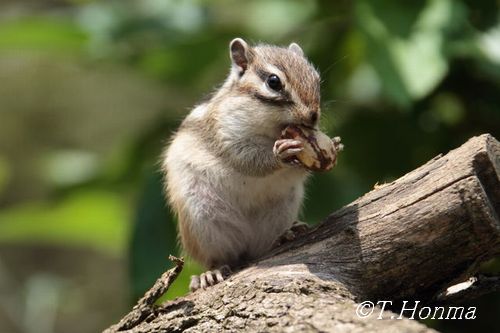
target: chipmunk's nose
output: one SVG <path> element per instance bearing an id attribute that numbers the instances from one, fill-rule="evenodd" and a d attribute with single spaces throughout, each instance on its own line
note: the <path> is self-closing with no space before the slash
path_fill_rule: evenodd
<path id="1" fill-rule="evenodd" d="M 317 110 L 314 110 L 310 112 L 310 117 L 309 115 L 311 123 L 314 125 L 317 123 L 319 115 Z"/>
<path id="2" fill-rule="evenodd" d="M 308 110 L 307 113 L 304 114 L 303 123 L 305 125 L 312 128 L 316 127 L 317 124 L 319 119 L 319 109 L 314 109 L 312 110 Z"/>
<path id="3" fill-rule="evenodd" d="M 320 116 L 320 108 L 318 107 L 310 107 L 303 105 L 302 107 L 297 110 L 300 118 L 301 124 L 306 127 L 312 128 L 316 128 L 318 124 Z"/>

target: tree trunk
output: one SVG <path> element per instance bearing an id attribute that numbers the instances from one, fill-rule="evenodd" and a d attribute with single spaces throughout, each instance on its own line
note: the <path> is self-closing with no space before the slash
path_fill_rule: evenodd
<path id="1" fill-rule="evenodd" d="M 244 331 L 255 331 L 402 332 L 426 332 L 432 330 L 416 321 L 405 318 L 398 320 L 401 307 L 407 310 L 402 313 L 410 317 L 416 300 L 420 301 L 419 306 L 446 303 L 449 296 L 445 292 L 447 288 L 472 276 L 477 272 L 478 264 L 500 254 L 500 144 L 490 134 L 472 138 L 460 148 L 433 159 L 426 164 L 391 183 L 378 186 L 372 191 L 327 217 L 325 221 L 302 237 L 281 247 L 247 268 L 238 272 L 221 284 L 188 295 L 157 307 L 151 306 L 153 299 L 143 300 L 119 323 L 109 328 L 108 332 Z M 360 302 L 392 301 L 393 312 L 375 308 L 373 314 L 363 319 L 356 310 L 368 313 L 369 307 L 361 309 Z M 453 296 L 462 295 L 467 299 L 467 292 L 488 284 L 488 291 L 498 289 L 498 279 L 482 284 L 477 283 Z M 469 295 L 481 294 L 477 290 Z M 414 314 L 418 318 L 418 308 Z"/>

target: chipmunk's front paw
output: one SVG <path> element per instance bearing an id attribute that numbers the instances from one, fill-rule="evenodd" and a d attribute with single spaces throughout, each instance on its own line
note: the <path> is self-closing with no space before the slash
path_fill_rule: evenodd
<path id="1" fill-rule="evenodd" d="M 282 162 L 288 164 L 296 165 L 300 165 L 300 163 L 296 157 L 296 155 L 304 149 L 302 141 L 291 139 L 280 139 L 275 142 L 273 149 L 273 154 Z"/>
<path id="2" fill-rule="evenodd" d="M 295 239 L 299 236 L 307 232 L 310 228 L 308 224 L 300 221 L 295 221 L 290 229 L 287 230 L 274 242 L 273 247 L 274 248 L 278 247 L 287 242 L 289 242 Z"/>
<path id="3" fill-rule="evenodd" d="M 225 265 L 217 269 L 210 271 L 205 272 L 200 275 L 195 275 L 191 276 L 191 280 L 190 283 L 189 288 L 192 292 L 197 290 L 201 288 L 201 289 L 205 289 L 216 284 L 221 282 L 231 275 L 231 270 L 229 266 Z"/>

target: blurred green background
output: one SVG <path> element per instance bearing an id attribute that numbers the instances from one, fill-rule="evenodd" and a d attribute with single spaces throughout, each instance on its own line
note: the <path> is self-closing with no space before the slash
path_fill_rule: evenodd
<path id="1" fill-rule="evenodd" d="M 346 147 L 337 167 L 331 173 L 315 175 L 311 182 L 302 219 L 315 224 L 329 213 L 370 190 L 374 184 L 393 180 L 442 152 L 455 148 L 472 136 L 488 132 L 500 139 L 500 35 L 499 2 L 494 0 L 364 1 L 229 1 L 120 0 L 110 1 L 62 0 L 0 1 L 0 332 L 48 333 L 53 332 L 96 332 L 117 321 L 131 305 L 171 263 L 167 259 L 168 254 L 177 254 L 175 223 L 162 198 L 158 161 L 166 140 L 192 106 L 223 80 L 229 71 L 228 42 L 239 35 L 251 42 L 266 42 L 287 45 L 292 41 L 298 42 L 322 74 L 323 129 L 332 136 L 340 134 Z M 477 320 L 427 323 L 446 332 L 493 331 L 499 327 L 500 295 L 495 293 L 478 300 Z M 187 292 L 188 276 L 201 269 L 190 262 L 166 297 L 171 298 Z M 500 271 L 498 261 L 491 261 L 485 271 Z"/>

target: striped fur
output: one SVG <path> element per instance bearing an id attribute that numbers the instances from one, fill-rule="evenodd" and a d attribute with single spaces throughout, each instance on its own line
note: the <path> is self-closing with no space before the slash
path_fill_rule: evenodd
<path id="1" fill-rule="evenodd" d="M 247 260 L 258 257 L 268 252 L 274 241 L 296 221 L 302 204 L 307 173 L 304 169 L 284 164 L 273 153 L 274 142 L 280 137 L 281 130 L 288 124 L 301 124 L 316 128 L 320 110 L 319 74 L 302 54 L 302 50 L 294 43 L 288 48 L 265 45 L 250 47 L 243 41 L 239 39 L 232 42 L 230 52 L 233 61 L 230 74 L 220 89 L 206 102 L 193 109 L 184 121 L 166 149 L 163 158 L 162 168 L 165 174 L 167 196 L 171 207 L 178 217 L 180 240 L 186 253 L 210 269 L 222 265 L 238 266 Z M 272 74 L 278 75 L 284 87 L 279 93 L 269 88 L 266 83 L 267 77 Z"/>

